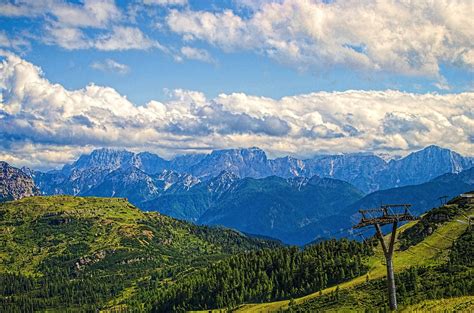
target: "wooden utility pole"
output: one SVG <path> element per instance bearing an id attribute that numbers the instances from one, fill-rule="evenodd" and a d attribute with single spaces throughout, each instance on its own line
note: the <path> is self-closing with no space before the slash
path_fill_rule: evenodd
<path id="1" fill-rule="evenodd" d="M 393 255 L 394 245 L 396 237 L 396 233 L 399 221 L 410 221 L 418 219 L 409 213 L 410 204 L 390 204 L 388 205 L 382 205 L 380 208 L 364 210 L 358 210 L 362 217 L 358 224 L 353 227 L 355 229 L 374 225 L 377 236 L 380 240 L 386 262 L 387 270 L 387 282 L 390 310 L 397 310 L 396 288 L 395 284 L 393 264 Z M 381 226 L 388 224 L 392 224 L 392 233 L 391 233 L 388 245 L 385 243 L 381 227 Z"/>

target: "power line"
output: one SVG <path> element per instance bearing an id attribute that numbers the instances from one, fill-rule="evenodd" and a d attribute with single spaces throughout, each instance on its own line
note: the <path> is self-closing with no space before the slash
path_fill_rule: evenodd
<path id="1" fill-rule="evenodd" d="M 429 248 L 431 248 L 437 250 L 439 252 L 443 251 L 442 250 L 438 248 L 431 245 L 424 241 L 422 241 L 421 244 L 423 244 L 427 246 Z"/>
<path id="2" fill-rule="evenodd" d="M 452 238 L 448 236 L 444 235 L 440 233 L 439 233 L 436 229 L 433 233 L 445 238 L 449 240 L 454 241 L 457 239 L 453 238 Z"/>

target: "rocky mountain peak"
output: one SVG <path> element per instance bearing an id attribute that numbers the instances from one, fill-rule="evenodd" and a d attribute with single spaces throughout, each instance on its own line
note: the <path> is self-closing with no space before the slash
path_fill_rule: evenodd
<path id="1" fill-rule="evenodd" d="M 107 148 L 103 148 L 94 150 L 88 155 L 81 155 L 77 161 L 70 165 L 70 168 L 81 170 L 87 168 L 95 168 L 113 170 L 120 168 L 123 164 L 131 164 L 134 153 L 129 151 L 123 150 L 119 150 Z"/>
<path id="2" fill-rule="evenodd" d="M 448 149 L 444 148 L 434 145 L 430 145 L 423 149 L 412 153 L 405 157 L 404 159 L 418 159 L 422 158 L 425 159 L 438 160 L 441 158 L 453 158 L 462 157 L 462 156 L 455 152 Z"/>
<path id="3" fill-rule="evenodd" d="M 168 170 L 164 169 L 161 173 L 157 175 L 158 180 L 163 181 L 163 188 L 165 191 L 173 187 L 174 190 L 188 190 L 201 181 L 197 178 L 187 173 L 180 173 L 172 170 Z"/>
<path id="4" fill-rule="evenodd" d="M 31 169 L 29 167 L 23 166 L 22 168 L 21 166 L 21 171 L 30 177 L 34 177 L 35 172 Z"/>
<path id="5" fill-rule="evenodd" d="M 0 161 L 0 202 L 3 201 L 16 200 L 25 197 L 38 195 L 40 194 L 38 189 L 35 185 L 31 177 L 20 169 L 10 166 L 7 162 Z"/>
<path id="6" fill-rule="evenodd" d="M 266 160 L 267 158 L 265 151 L 259 148 L 255 147 L 250 147 L 252 148 L 243 148 L 229 149 L 213 150 L 209 156 L 212 158 L 221 158 L 223 157 L 228 158 L 232 158 L 241 157 L 241 158 L 250 160 L 251 159 L 257 159 Z"/>
<path id="7" fill-rule="evenodd" d="M 155 174 L 160 172 L 165 169 L 170 167 L 170 162 L 166 160 L 155 154 L 147 152 L 142 152 L 134 155 L 133 158 L 132 163 L 137 167 L 149 174 Z"/>
<path id="8" fill-rule="evenodd" d="M 403 158 L 390 162 L 385 170 L 378 173 L 381 189 L 421 183 L 426 182 L 440 175 L 447 173 L 458 173 L 473 166 L 474 164 L 472 159 L 464 157 L 453 151 L 433 145 L 431 145 L 419 151 L 414 152 Z"/>

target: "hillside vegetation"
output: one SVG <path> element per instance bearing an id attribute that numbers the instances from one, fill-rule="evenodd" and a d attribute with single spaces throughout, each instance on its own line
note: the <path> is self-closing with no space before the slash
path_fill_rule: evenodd
<path id="1" fill-rule="evenodd" d="M 458 197 L 444 206 L 433 210 L 423 216 L 420 221 L 408 223 L 400 228 L 400 236 L 401 240 L 397 240 L 394 256 L 398 299 L 401 310 L 420 309 L 427 308 L 436 309 L 437 305 L 444 305 L 448 308 L 470 311 L 474 310 L 474 266 L 472 262 L 474 254 L 473 227 L 468 228 L 467 216 L 474 214 L 474 203 L 470 200 Z M 374 251 L 374 255 L 368 259 L 369 272 L 351 280 L 312 294 L 292 300 L 243 305 L 238 308 L 236 312 L 272 312 L 282 310 L 288 310 L 294 312 L 323 311 L 377 310 L 382 308 L 386 309 L 387 301 L 385 277 L 386 270 L 380 245 Z"/>
<path id="2" fill-rule="evenodd" d="M 204 309 L 216 307 L 234 307 L 244 302 L 253 301 L 264 301 L 289 298 L 303 295 L 315 290 L 321 290 L 327 287 L 350 279 L 366 272 L 369 268 L 363 264 L 363 259 L 372 253 L 370 248 L 358 242 L 345 240 L 332 240 L 323 242 L 307 247 L 302 251 L 295 247 L 291 248 L 268 249 L 236 255 L 211 266 L 194 273 L 172 285 L 157 297 L 154 306 L 154 311 L 165 312 L 176 310 Z"/>
<path id="3" fill-rule="evenodd" d="M 155 213 L 142 212 L 123 199 L 87 198 L 64 196 L 25 198 L 21 200 L 0 204 L 0 312 L 34 311 L 134 311 L 179 312 L 216 308 L 241 312 L 269 312 L 285 310 L 296 312 L 320 311 L 377 310 L 386 308 L 385 268 L 382 251 L 374 238 L 362 243 L 344 239 L 324 241 L 300 249 L 282 246 L 276 242 L 249 237 L 231 230 L 196 226 Z M 443 206 L 432 210 L 417 221 L 400 226 L 394 259 L 398 297 L 401 310 L 432 308 L 442 305 L 457 310 L 473 310 L 474 286 L 474 253 L 473 228 L 468 228 L 467 217 L 474 214 L 472 199 L 457 198 Z"/>
<path id="4" fill-rule="evenodd" d="M 279 246 L 279 243 L 251 238 L 231 230 L 196 226 L 155 213 L 145 213 L 134 207 L 124 199 L 114 198 L 84 198 L 68 196 L 34 197 L 0 204 L 0 312 L 9 312 L 53 309 L 59 311 L 75 309 L 83 311 L 112 307 L 116 304 L 127 303 L 131 306 L 142 307 L 141 303 L 131 303 L 128 299 L 134 295 L 138 283 L 151 277 L 159 282 L 172 281 L 184 273 L 235 253 Z"/>

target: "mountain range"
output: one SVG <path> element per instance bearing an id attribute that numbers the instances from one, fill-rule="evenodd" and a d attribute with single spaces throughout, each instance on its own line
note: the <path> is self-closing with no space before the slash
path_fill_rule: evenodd
<path id="1" fill-rule="evenodd" d="M 464 157 L 453 151 L 435 146 L 430 146 L 422 150 L 410 154 L 406 157 L 387 161 L 377 155 L 360 153 L 355 154 L 319 155 L 309 159 L 301 160 L 289 156 L 275 159 L 269 159 L 264 151 L 258 148 L 217 150 L 207 154 L 192 154 L 178 156 L 170 160 L 166 160 L 155 154 L 147 152 L 135 153 L 123 150 L 102 149 L 94 150 L 90 155 L 83 155 L 74 163 L 66 165 L 60 170 L 52 171 L 45 173 L 36 173 L 35 181 L 45 193 L 50 194 L 61 192 L 76 194 L 81 194 L 101 182 L 107 175 L 116 170 L 132 167 L 136 168 L 149 175 L 157 175 L 165 170 L 189 174 L 202 181 L 211 179 L 219 175 L 223 171 L 228 171 L 236 175 L 240 178 L 262 178 L 270 176 L 277 176 L 285 178 L 296 177 L 306 177 L 310 178 L 316 175 L 323 177 L 343 180 L 352 184 L 363 192 L 368 193 L 379 190 L 408 185 L 423 183 L 445 173 L 456 173 L 474 166 L 474 157 Z"/>
<path id="2" fill-rule="evenodd" d="M 428 209 L 441 205 L 448 200 L 464 192 L 474 189 L 474 167 L 458 173 L 449 173 L 441 175 L 425 183 L 400 187 L 377 191 L 366 196 L 345 209 L 345 213 L 349 214 L 357 211 L 357 208 L 367 208 L 378 207 L 384 203 L 410 203 L 412 206 L 412 213 L 420 214 Z"/>
<path id="3" fill-rule="evenodd" d="M 274 237 L 291 244 L 305 244 L 317 237 L 332 236 L 339 230 L 350 226 L 350 217 L 360 208 L 374 207 L 387 202 L 408 202 L 413 204 L 416 212 L 421 213 L 439 203 L 439 197 L 445 195 L 450 197 L 472 189 L 472 180 L 474 159 L 436 146 L 431 146 L 399 159 L 386 161 L 381 157 L 371 154 L 350 154 L 317 156 L 311 159 L 301 160 L 290 157 L 269 159 L 264 151 L 258 148 L 217 150 L 207 154 L 193 154 L 180 156 L 167 160 L 148 152 L 135 153 L 122 150 L 98 149 L 87 155 L 80 156 L 78 160 L 58 170 L 42 172 L 23 169 L 33 179 L 43 194 L 48 195 L 61 194 L 109 197 L 124 197 L 143 210 L 160 212 L 173 217 L 201 224 L 222 225 L 248 233 Z"/>

